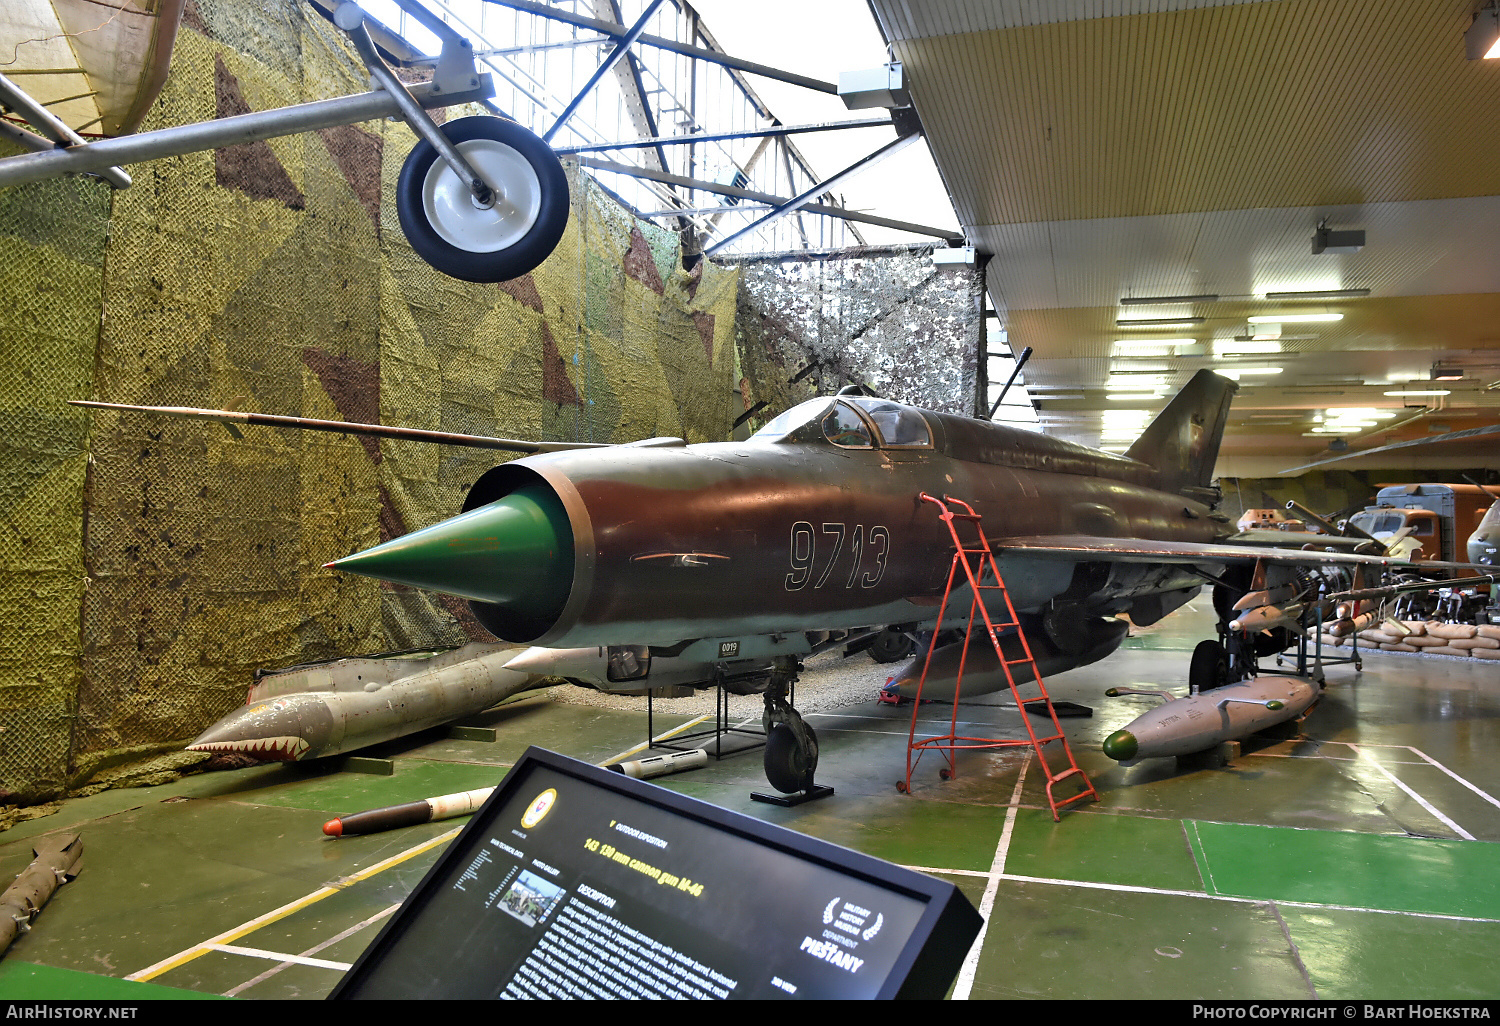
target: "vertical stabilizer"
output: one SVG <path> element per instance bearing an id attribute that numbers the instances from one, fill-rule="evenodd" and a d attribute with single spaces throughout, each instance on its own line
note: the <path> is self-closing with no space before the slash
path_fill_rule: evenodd
<path id="1" fill-rule="evenodd" d="M 1160 473 L 1160 487 L 1167 491 L 1209 488 L 1228 413 L 1238 383 L 1205 369 L 1199 371 L 1168 404 L 1127 451 L 1127 456 L 1157 468 Z"/>

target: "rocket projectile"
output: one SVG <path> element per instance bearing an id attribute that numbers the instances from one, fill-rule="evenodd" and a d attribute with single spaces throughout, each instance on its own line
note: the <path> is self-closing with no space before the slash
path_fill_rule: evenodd
<path id="1" fill-rule="evenodd" d="M 505 647 L 462 662 L 413 674 L 389 683 L 369 682 L 362 691 L 286 694 L 256 702 L 229 713 L 192 742 L 187 750 L 214 752 L 243 752 L 267 761 L 298 761 L 341 753 L 429 728 L 488 708 L 534 684 L 537 677 L 504 668 L 519 649 Z"/>
<path id="2" fill-rule="evenodd" d="M 653 756 L 611 765 L 609 769 L 637 779 L 648 779 L 654 777 L 687 770 L 701 768 L 707 764 L 707 752 L 701 748 L 658 756 Z"/>
<path id="3" fill-rule="evenodd" d="M 372 833 L 472 814 L 490 797 L 495 788 L 489 787 L 364 811 L 328 821 L 322 828 L 325 835 L 339 837 Z"/>
<path id="4" fill-rule="evenodd" d="M 1107 757 L 1128 764 L 1140 759 L 1185 755 L 1207 750 L 1221 743 L 1242 738 L 1273 725 L 1299 717 L 1315 703 L 1320 694 L 1320 685 L 1311 679 L 1291 676 L 1260 676 L 1169 701 L 1145 713 L 1105 739 L 1101 748 Z M 1160 694 L 1112 687 L 1105 693 L 1111 697 L 1135 693 Z"/>

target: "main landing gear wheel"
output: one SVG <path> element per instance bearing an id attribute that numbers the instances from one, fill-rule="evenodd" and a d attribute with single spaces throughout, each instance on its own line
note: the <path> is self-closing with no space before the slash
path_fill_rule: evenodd
<path id="1" fill-rule="evenodd" d="M 569 193 L 565 174 L 555 154 L 544 141 L 516 123 L 498 116 L 463 117 L 440 128 L 495 193 L 490 203 L 481 203 L 430 143 L 420 140 L 405 160 L 396 191 L 396 206 L 402 228 L 416 253 L 441 273 L 470 282 L 491 283 L 515 279 L 531 271 L 550 255 L 562 236 L 569 215 Z"/>
<path id="2" fill-rule="evenodd" d="M 1190 691 L 1196 694 L 1228 683 L 1228 660 L 1226 650 L 1218 641 L 1206 640 L 1196 646 L 1191 658 L 1188 677 Z"/>
<path id="3" fill-rule="evenodd" d="M 878 663 L 888 663 L 909 658 L 915 650 L 916 645 L 913 639 L 901 632 L 886 628 L 876 635 L 868 650 L 872 659 Z"/>

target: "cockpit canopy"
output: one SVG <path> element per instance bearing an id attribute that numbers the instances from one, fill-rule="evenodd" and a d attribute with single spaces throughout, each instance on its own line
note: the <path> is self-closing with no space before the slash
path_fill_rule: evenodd
<path id="1" fill-rule="evenodd" d="M 862 397 L 845 397 L 836 399 L 822 398 L 806 401 L 782 413 L 754 434 L 751 439 L 762 442 L 809 441 L 820 437 L 837 446 L 848 448 L 931 448 L 933 444 L 932 432 L 924 417 L 916 410 L 887 400 Z"/>

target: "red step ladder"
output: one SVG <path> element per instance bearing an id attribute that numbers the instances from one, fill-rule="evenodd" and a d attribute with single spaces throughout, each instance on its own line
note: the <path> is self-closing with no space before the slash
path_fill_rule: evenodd
<path id="1" fill-rule="evenodd" d="M 910 793 L 912 773 L 923 754 L 931 749 L 941 752 L 947 764 L 939 773 L 945 781 L 956 776 L 955 751 L 962 749 L 980 749 L 1030 745 L 1047 775 L 1046 793 L 1055 821 L 1060 821 L 1059 809 L 1082 799 L 1098 800 L 1097 792 L 1074 758 L 1003 581 L 980 523 L 981 519 L 969 504 L 951 497 L 937 498 L 922 492 L 920 499 L 937 505 L 954 541 L 955 551 L 937 620 L 941 625 L 954 587 L 964 585 L 957 575 L 961 566 L 972 597 L 955 686 L 949 734 L 916 740 L 916 729 L 921 696 L 939 632 L 934 631 L 917 688 L 910 727 L 905 780 L 897 782 L 898 791 Z M 981 621 L 999 660 L 1030 740 L 971 737 L 957 734 L 958 704 L 970 639 L 976 628 L 976 620 Z M 1054 732 L 1048 736 L 1038 738 L 1010 667 L 1029 664 Z M 1019 659 L 1008 659 L 1001 645 L 1001 633 L 1013 627 L 1024 655 Z M 1076 776 L 1084 788 L 1077 794 L 1059 800 L 1054 793 L 1055 784 Z M 1067 766 L 1055 772 L 1049 765 L 1044 747 L 1059 741 Z M 1002 621 L 992 618 L 984 595 L 997 592 L 1009 619 Z M 964 546 L 955 521 L 973 523 L 978 546 Z M 949 504 L 962 508 L 962 512 L 951 511 Z"/>

